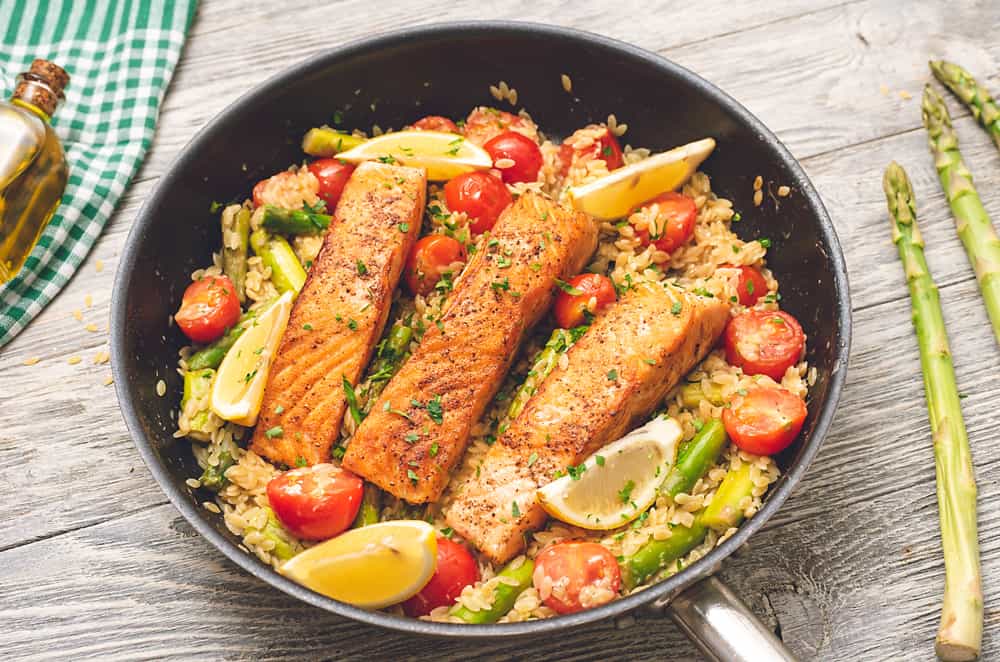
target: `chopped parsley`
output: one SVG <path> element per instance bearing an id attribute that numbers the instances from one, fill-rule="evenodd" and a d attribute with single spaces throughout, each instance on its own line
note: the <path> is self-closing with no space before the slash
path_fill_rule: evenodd
<path id="1" fill-rule="evenodd" d="M 377 158 L 378 161 L 385 164 L 396 164 L 397 160 L 391 155 L 385 155 Z"/>
<path id="2" fill-rule="evenodd" d="M 682 310 L 682 303 L 679 301 L 672 303 L 671 312 L 674 316 L 678 316 Z"/>
<path id="3" fill-rule="evenodd" d="M 411 416 L 406 412 L 401 410 L 393 409 L 391 406 L 390 402 L 387 401 L 383 406 L 383 411 L 394 414 L 398 415 L 406 419 L 412 423 L 414 422 Z"/>
<path id="4" fill-rule="evenodd" d="M 755 289 L 754 284 L 752 281 L 748 280 L 745 287 L 747 293 L 751 295 L 753 295 Z"/>
<path id="5" fill-rule="evenodd" d="M 584 293 L 579 289 L 560 279 L 556 278 L 554 280 L 558 288 L 564 292 L 572 296 L 578 296 Z"/>
<path id="6" fill-rule="evenodd" d="M 586 467 L 584 463 L 575 466 L 571 465 L 567 467 L 566 472 L 571 476 L 572 480 L 579 480 L 582 475 L 586 470 Z"/>
<path id="7" fill-rule="evenodd" d="M 295 460 L 295 466 L 300 468 L 303 467 L 307 466 L 307 461 L 304 457 L 300 456 L 298 456 Z"/>
<path id="8" fill-rule="evenodd" d="M 429 457 L 436 457 L 439 451 L 439 445 L 437 442 L 433 442 L 429 450 Z"/>
<path id="9" fill-rule="evenodd" d="M 310 323 L 306 323 L 302 325 L 302 329 L 306 330 L 307 331 L 313 331 L 313 327 Z"/>
<path id="10" fill-rule="evenodd" d="M 530 467 L 538 460 L 538 456 L 537 452 L 532 452 L 532 453 L 529 457 L 527 462 L 527 466 Z"/>
<path id="11" fill-rule="evenodd" d="M 362 276 L 368 274 L 368 268 L 362 260 L 358 259 L 356 263 L 357 274 Z"/>
<path id="12" fill-rule="evenodd" d="M 352 385 L 345 375 L 342 375 L 342 386 L 351 416 L 356 425 L 361 423 L 363 417 L 358 406 L 356 393 Z"/>
<path id="13" fill-rule="evenodd" d="M 265 436 L 270 439 L 283 436 L 283 428 L 280 426 L 275 426 L 265 431 Z"/>
<path id="14" fill-rule="evenodd" d="M 416 432 L 412 432 L 405 435 L 404 439 L 407 443 L 412 444 L 419 440 L 419 436 Z"/>
<path id="15" fill-rule="evenodd" d="M 763 239 L 758 240 L 761 246 L 765 248 L 765 249 L 770 248 L 772 244 L 771 240 L 767 238 L 763 238 Z"/>
<path id="16" fill-rule="evenodd" d="M 520 517 L 521 513 L 517 502 L 515 501 L 513 502 L 512 503 L 512 510 L 511 508 L 512 516 L 516 518 Z"/>
<path id="17" fill-rule="evenodd" d="M 510 289 L 509 279 L 506 277 L 501 281 L 493 281 L 490 285 L 493 290 L 498 293 L 502 291 L 509 291 Z"/>
<path id="18" fill-rule="evenodd" d="M 709 298 L 714 298 L 714 294 L 703 287 L 699 287 L 692 290 L 696 295 Z"/>
<path id="19" fill-rule="evenodd" d="M 623 488 L 619 490 L 618 495 L 622 503 L 628 503 L 631 497 L 631 494 L 635 486 L 635 482 L 632 480 L 628 480 L 625 484 Z"/>
<path id="20" fill-rule="evenodd" d="M 407 475 L 410 480 L 415 484 L 419 481 L 419 477 L 417 475 L 412 469 L 408 469 L 407 471 Z"/>
<path id="21" fill-rule="evenodd" d="M 733 222 L 738 222 L 742 220 L 742 215 L 738 212 L 733 214 L 732 219 Z"/>
<path id="22" fill-rule="evenodd" d="M 398 224 L 398 228 L 401 233 L 405 233 L 409 231 L 410 227 L 408 223 L 404 222 Z"/>
<path id="23" fill-rule="evenodd" d="M 453 535 L 454 531 L 451 527 L 444 527 L 446 528 L 440 530 L 441 535 L 444 537 L 449 538 Z"/>
<path id="24" fill-rule="evenodd" d="M 439 425 L 443 424 L 443 409 L 440 395 L 437 395 L 427 402 L 427 412 L 432 421 Z"/>
<path id="25" fill-rule="evenodd" d="M 282 405 L 277 405 L 279 406 L 275 407 L 274 412 L 275 415 L 279 415 L 283 413 L 285 409 Z"/>
<path id="26" fill-rule="evenodd" d="M 540 271 L 542 267 L 543 266 L 539 263 L 536 262 L 529 265 L 532 270 L 536 272 Z"/>
<path id="27" fill-rule="evenodd" d="M 224 204 L 217 201 L 213 201 L 210 206 L 210 214 L 214 214 L 224 207 Z"/>
<path id="28" fill-rule="evenodd" d="M 358 326 L 358 325 L 357 321 L 352 318 L 350 320 L 349 318 L 347 325 L 349 329 L 353 331 L 357 330 Z"/>
<path id="29" fill-rule="evenodd" d="M 343 124 L 343 113 L 339 110 L 335 110 L 333 114 L 333 120 L 334 124 Z"/>
<path id="30" fill-rule="evenodd" d="M 498 255 L 496 262 L 497 266 L 502 269 L 505 268 L 509 268 L 512 264 L 510 260 L 506 257 L 502 255 Z"/>
<path id="31" fill-rule="evenodd" d="M 616 369 L 613 369 L 609 370 L 606 376 L 609 381 L 617 381 L 618 377 L 618 373 Z"/>
<path id="32" fill-rule="evenodd" d="M 647 358 L 642 360 L 642 361 L 648 365 L 656 365 L 656 359 Z"/>
<path id="33" fill-rule="evenodd" d="M 595 455 L 595 461 L 597 465 L 602 467 L 605 466 L 605 460 L 604 456 L 600 455 Z"/>

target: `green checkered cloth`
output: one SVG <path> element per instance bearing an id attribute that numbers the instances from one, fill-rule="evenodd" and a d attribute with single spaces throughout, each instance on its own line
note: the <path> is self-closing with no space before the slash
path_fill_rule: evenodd
<path id="1" fill-rule="evenodd" d="M 23 269 L 14 279 L 0 287 L 0 348 L 21 331 L 68 282 L 89 252 L 141 162 L 151 142 L 159 108 L 196 10 L 195 0 L 0 0 L 0 94 L 9 99 L 18 73 L 27 71 L 34 58 L 46 58 L 65 68 L 71 77 L 64 103 L 56 110 L 52 124 L 63 144 L 69 165 L 69 179 L 61 204 Z"/>

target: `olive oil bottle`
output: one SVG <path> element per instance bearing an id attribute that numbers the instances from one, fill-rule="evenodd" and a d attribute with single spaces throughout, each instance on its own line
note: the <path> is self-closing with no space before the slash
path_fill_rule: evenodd
<path id="1" fill-rule="evenodd" d="M 0 285 L 11 280 L 21 269 L 59 204 L 67 181 L 68 170 L 62 146 L 50 125 L 50 119 L 61 99 L 69 77 L 63 69 L 46 60 L 36 59 L 28 71 L 19 75 L 13 96 L 9 102 L 0 101 Z"/>

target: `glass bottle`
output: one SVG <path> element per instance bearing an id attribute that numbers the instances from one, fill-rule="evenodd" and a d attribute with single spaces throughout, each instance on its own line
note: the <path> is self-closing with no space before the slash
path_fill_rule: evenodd
<path id="1" fill-rule="evenodd" d="M 68 172 L 63 149 L 49 122 L 52 115 L 63 96 L 63 90 L 70 78 L 65 70 L 46 60 L 36 59 L 28 71 L 18 76 L 15 92 L 9 102 L 0 101 L 0 285 L 12 279 L 21 269 L 58 206 L 65 188 Z"/>

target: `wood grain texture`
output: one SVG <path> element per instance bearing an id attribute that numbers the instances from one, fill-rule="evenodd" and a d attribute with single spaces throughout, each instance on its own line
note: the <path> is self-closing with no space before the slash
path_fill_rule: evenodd
<path id="1" fill-rule="evenodd" d="M 599 32 L 661 53 L 709 78 L 759 115 L 802 160 L 832 214 L 846 252 L 853 293 L 856 328 L 848 384 L 833 433 L 794 496 L 765 529 L 725 566 L 722 574 L 803 660 L 931 660 L 943 581 L 931 447 L 918 362 L 901 269 L 891 243 L 880 184 L 882 169 L 891 158 L 904 163 L 913 179 L 929 262 L 942 294 L 980 489 L 980 533 L 986 596 L 985 660 L 1000 655 L 1000 512 L 995 509 L 1000 487 L 991 477 L 1000 459 L 995 437 L 1000 360 L 974 281 L 934 175 L 919 119 L 918 99 L 931 55 L 959 60 L 1000 94 L 1000 9 L 993 0 L 908 3 L 898 0 L 729 2 L 704 0 L 696 8 L 681 2 L 510 2 L 494 7 L 470 0 L 427 0 L 416 12 L 410 3 L 350 1 L 327 3 L 207 0 L 201 8 L 164 107 L 152 151 L 90 257 L 67 288 L 34 323 L 0 354 L 0 491 L 8 508 L 0 524 L 0 612 L 6 623 L 0 643 L 8 657 L 31 659 L 193 657 L 215 659 L 477 658 L 598 659 L 698 659 L 694 650 L 670 622 L 647 616 L 590 627 L 553 641 L 504 641 L 458 644 L 386 634 L 301 605 L 246 576 L 200 539 L 168 504 L 140 461 L 123 426 L 112 388 L 101 385 L 110 368 L 91 363 L 96 353 L 105 350 L 111 285 L 117 257 L 136 211 L 179 150 L 205 122 L 251 86 L 314 52 L 383 30 L 436 20 L 491 17 L 545 21 Z M 960 138 L 988 211 L 1000 220 L 1000 155 L 959 105 L 948 98 Z M 36 366 L 21 365 L 29 356 L 43 359 Z"/>

